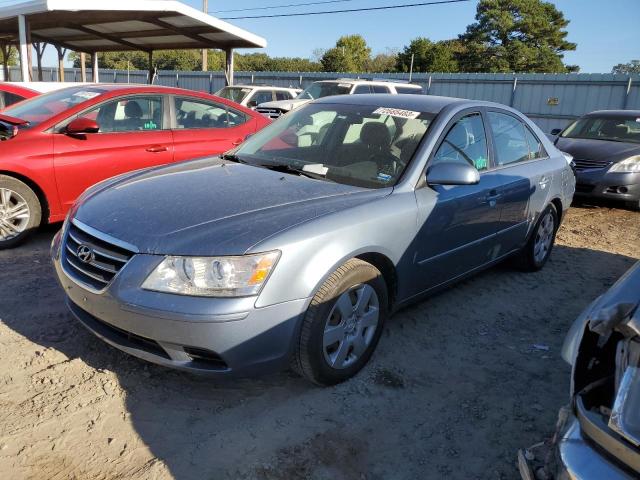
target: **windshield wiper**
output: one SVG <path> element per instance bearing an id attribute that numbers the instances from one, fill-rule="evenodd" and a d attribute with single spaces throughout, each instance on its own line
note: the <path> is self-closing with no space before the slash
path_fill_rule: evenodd
<path id="1" fill-rule="evenodd" d="M 322 174 L 305 170 L 304 169 L 295 167 L 289 164 L 279 164 L 259 164 L 259 166 L 272 170 L 279 172 L 299 175 L 300 176 L 305 176 L 314 179 L 332 182 L 336 182 L 328 178 Z"/>
<path id="2" fill-rule="evenodd" d="M 228 160 L 237 163 L 248 164 L 248 162 L 237 155 L 232 153 L 224 153 L 220 155 L 219 154 L 219 158 L 224 160 Z"/>

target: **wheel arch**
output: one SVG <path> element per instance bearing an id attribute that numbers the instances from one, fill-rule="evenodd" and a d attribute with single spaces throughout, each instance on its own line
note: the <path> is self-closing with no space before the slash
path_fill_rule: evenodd
<path id="1" fill-rule="evenodd" d="M 396 268 L 393 262 L 384 254 L 377 252 L 366 252 L 353 257 L 364 261 L 371 264 L 380 271 L 387 286 L 388 297 L 389 301 L 389 309 L 391 310 L 395 304 L 397 299 L 397 293 L 398 281 Z"/>
<path id="2" fill-rule="evenodd" d="M 38 183 L 37 183 L 30 178 L 14 171 L 4 170 L 0 169 L 0 175 L 3 175 L 14 178 L 24 183 L 32 189 L 40 202 L 42 213 L 42 217 L 41 224 L 48 223 L 50 212 L 49 202 L 43 190 Z"/>

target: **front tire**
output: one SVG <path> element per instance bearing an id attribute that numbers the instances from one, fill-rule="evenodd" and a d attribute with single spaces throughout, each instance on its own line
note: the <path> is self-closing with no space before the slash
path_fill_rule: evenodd
<path id="1" fill-rule="evenodd" d="M 40 224 L 42 216 L 42 210 L 40 202 L 34 191 L 25 183 L 10 176 L 0 175 L 0 250 L 14 247 L 23 242 Z"/>
<path id="2" fill-rule="evenodd" d="M 291 367 L 307 379 L 319 385 L 327 386 L 337 384 L 350 378 L 360 371 L 370 358 L 378 343 L 388 311 L 388 296 L 386 284 L 379 270 L 372 265 L 359 259 L 351 259 L 332 273 L 315 295 L 305 315 Z"/>
<path id="3" fill-rule="evenodd" d="M 532 272 L 540 270 L 546 263 L 551 253 L 555 240 L 557 230 L 559 225 L 558 214 L 554 206 L 550 203 L 541 214 L 535 226 L 532 234 L 526 245 L 519 254 L 519 265 L 522 270 Z"/>

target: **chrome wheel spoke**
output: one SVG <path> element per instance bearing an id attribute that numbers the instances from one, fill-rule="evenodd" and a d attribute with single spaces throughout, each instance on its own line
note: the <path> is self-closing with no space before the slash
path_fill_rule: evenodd
<path id="1" fill-rule="evenodd" d="M 352 342 L 354 355 L 359 358 L 365 351 L 367 347 L 367 342 L 366 344 L 365 339 L 361 333 L 359 333 L 353 340 Z"/>
<path id="2" fill-rule="evenodd" d="M 29 217 L 29 209 L 26 203 L 20 203 L 17 204 L 13 207 L 7 209 L 5 213 L 6 213 L 8 219 L 21 219 Z"/>
<path id="3" fill-rule="evenodd" d="M 357 315 L 363 315 L 370 303 L 372 295 L 374 292 L 372 287 L 367 284 L 365 284 L 356 291 L 357 299 L 355 307 L 355 311 Z"/>
<path id="4" fill-rule="evenodd" d="M 363 329 L 369 327 L 377 325 L 379 316 L 379 309 L 376 307 L 371 307 L 368 311 L 363 314 L 360 320 L 360 323 Z"/>
<path id="5" fill-rule="evenodd" d="M 330 363 L 333 368 L 339 368 L 343 367 L 350 349 L 350 342 L 345 340 L 341 342 Z"/>
<path id="6" fill-rule="evenodd" d="M 353 306 L 350 299 L 349 292 L 346 292 L 341 295 L 336 304 L 336 308 L 337 308 L 341 316 L 343 321 L 351 316 L 353 310 Z"/>
<path id="7" fill-rule="evenodd" d="M 13 191 L 6 189 L 0 189 L 0 207 L 2 207 L 7 208 L 10 204 L 11 199 Z"/>
<path id="8" fill-rule="evenodd" d="M 323 339 L 324 348 L 326 348 L 333 345 L 337 342 L 343 341 L 345 337 L 344 324 L 342 323 L 336 326 L 327 326 L 325 329 Z"/>

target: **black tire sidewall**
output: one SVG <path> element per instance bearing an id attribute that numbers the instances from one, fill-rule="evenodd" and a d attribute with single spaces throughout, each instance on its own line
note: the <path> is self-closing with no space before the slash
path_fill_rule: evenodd
<path id="1" fill-rule="evenodd" d="M 0 249 L 11 248 L 18 245 L 28 237 L 40 224 L 42 220 L 42 208 L 37 195 L 27 184 L 13 177 L 5 175 L 0 175 L 0 188 L 6 188 L 14 191 L 25 199 L 30 209 L 30 217 L 29 222 L 25 231 L 10 240 L 4 241 L 0 240 Z"/>
<path id="2" fill-rule="evenodd" d="M 366 365 L 374 351 L 380 338 L 386 318 L 388 309 L 388 296 L 386 284 L 381 274 L 376 268 L 362 261 L 357 267 L 348 270 L 329 291 L 327 296 L 322 295 L 319 299 L 317 294 L 314 300 L 321 302 L 315 305 L 308 311 L 305 321 L 312 321 L 310 336 L 306 346 L 306 351 L 302 353 L 307 355 L 307 359 L 313 373 L 313 380 L 323 385 L 332 385 L 343 381 L 353 376 Z M 325 324 L 331 310 L 340 296 L 346 291 L 359 284 L 368 284 L 375 290 L 379 300 L 380 316 L 373 339 L 365 352 L 354 364 L 344 369 L 335 369 L 328 365 L 325 359 L 323 349 L 323 340 Z"/>

